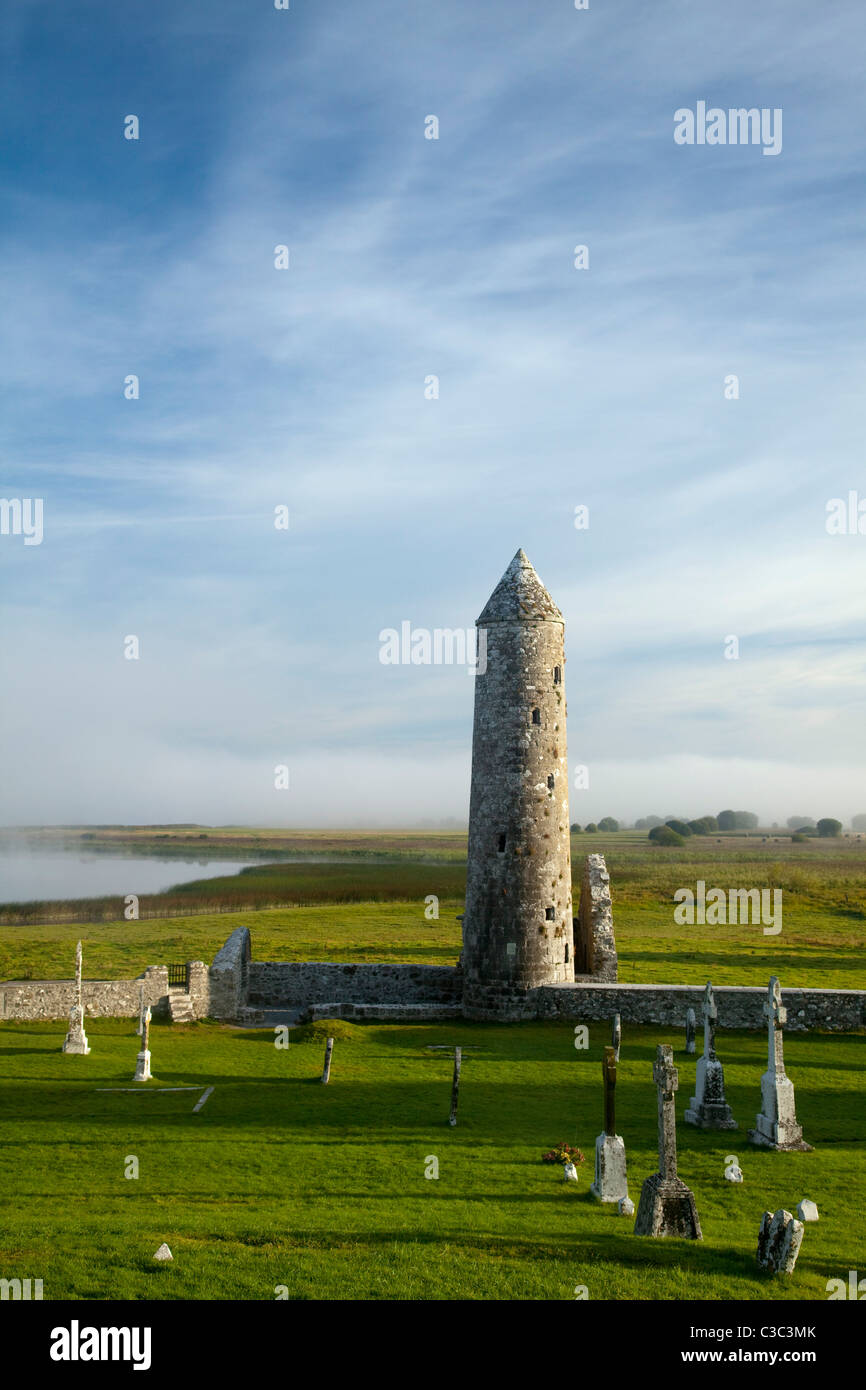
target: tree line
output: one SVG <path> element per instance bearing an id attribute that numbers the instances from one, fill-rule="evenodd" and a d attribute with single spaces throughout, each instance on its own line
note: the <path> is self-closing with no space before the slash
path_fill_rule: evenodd
<path id="1" fill-rule="evenodd" d="M 648 830 L 648 838 L 656 844 L 682 844 L 690 836 L 705 836 L 718 832 L 753 831 L 759 828 L 759 817 L 756 813 L 726 809 L 714 816 L 707 815 L 691 820 L 670 816 L 665 818 L 653 815 L 640 818 L 633 823 L 636 830 Z M 792 833 L 792 840 L 801 842 L 811 837 L 834 838 L 842 834 L 843 824 L 837 818 L 825 817 L 817 820 L 808 816 L 792 816 L 787 818 L 787 827 Z M 617 818 L 606 816 L 597 823 L 589 822 L 583 827 L 577 823 L 572 823 L 570 829 L 572 833 L 616 832 L 622 827 Z M 852 817 L 852 828 L 856 831 L 866 831 L 866 813 Z"/>

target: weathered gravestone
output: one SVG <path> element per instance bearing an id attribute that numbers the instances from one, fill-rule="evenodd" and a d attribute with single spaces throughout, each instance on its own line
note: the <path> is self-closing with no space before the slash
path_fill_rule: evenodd
<path id="1" fill-rule="evenodd" d="M 615 1133 L 615 1101 L 616 1067 L 614 1047 L 605 1047 L 602 1069 L 605 1093 L 604 1131 L 597 1137 L 595 1147 L 595 1172 L 594 1181 L 590 1188 L 591 1194 L 601 1202 L 618 1202 L 628 1195 L 627 1188 L 626 1158 L 624 1140 Z"/>
<path id="2" fill-rule="evenodd" d="M 804 1225 L 784 1209 L 779 1209 L 774 1213 L 764 1212 L 758 1239 L 757 1260 L 759 1266 L 771 1273 L 793 1273 L 804 1232 Z"/>
<path id="3" fill-rule="evenodd" d="M 620 1013 L 614 1014 L 612 1025 L 612 1043 L 615 1061 L 618 1063 L 620 1059 L 621 1033 L 621 1026 Z"/>
<path id="4" fill-rule="evenodd" d="M 147 1006 L 144 1013 L 142 1041 L 142 1047 L 137 1056 L 137 1062 L 134 1082 L 145 1082 L 151 1079 L 151 1056 L 149 1048 L 149 1031 L 151 1016 L 151 1007 Z"/>
<path id="5" fill-rule="evenodd" d="M 76 951 L 75 996 L 69 1019 L 69 1028 L 62 1047 L 64 1053 L 87 1055 L 90 1050 L 84 1027 L 84 1008 L 82 998 L 82 944 L 79 940 Z"/>
<path id="6" fill-rule="evenodd" d="M 696 1052 L 695 1035 L 695 1031 L 696 1019 L 694 1010 L 689 1007 L 686 1017 L 686 1027 L 685 1050 L 686 1054 L 692 1055 Z"/>
<path id="7" fill-rule="evenodd" d="M 730 1130 L 738 1128 L 725 1097 L 723 1068 L 715 1053 L 715 1032 L 717 1021 L 717 1013 L 711 983 L 707 982 L 703 1007 L 704 1031 L 704 1051 L 697 1063 L 695 1093 L 684 1116 L 685 1122 L 704 1129 Z"/>
<path id="8" fill-rule="evenodd" d="M 802 1199 L 797 1208 L 797 1217 L 802 1223 L 819 1221 L 819 1215 L 816 1203 L 809 1199 Z"/>
<path id="9" fill-rule="evenodd" d="M 335 1039 L 329 1036 L 326 1041 L 326 1047 L 323 1065 L 323 1071 L 321 1079 L 322 1084 L 328 1084 L 329 1082 L 334 1043 Z"/>
<path id="10" fill-rule="evenodd" d="M 672 1048 L 668 1045 L 658 1045 L 653 1075 L 658 1091 L 659 1172 L 648 1177 L 643 1184 L 634 1229 L 634 1234 L 658 1237 L 670 1236 L 693 1239 L 703 1239 L 693 1194 L 677 1174 L 675 1097 L 678 1086 L 678 1072 L 674 1065 Z"/>
<path id="11" fill-rule="evenodd" d="M 462 1055 L 461 1047 L 455 1047 L 454 1054 L 454 1069 L 453 1073 L 451 1103 L 448 1125 L 455 1128 L 457 1124 L 457 1114 L 459 1095 L 459 1089 Z"/>
<path id="12" fill-rule="evenodd" d="M 796 1121 L 794 1087 L 785 1071 L 783 1051 L 783 1027 L 788 1014 L 782 1003 L 779 979 L 774 976 L 769 981 L 768 998 L 763 1008 L 768 1021 L 768 1068 L 761 1078 L 762 1108 L 756 1118 L 755 1129 L 748 1132 L 748 1138 L 753 1144 L 779 1151 L 811 1151 L 812 1147 L 803 1140 L 801 1128 Z"/>

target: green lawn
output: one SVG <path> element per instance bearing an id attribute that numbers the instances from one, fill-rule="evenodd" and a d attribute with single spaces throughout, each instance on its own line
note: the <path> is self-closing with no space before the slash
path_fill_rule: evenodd
<path id="1" fill-rule="evenodd" d="M 272 1034 L 209 1024 L 152 1027 L 154 1083 L 138 1094 L 99 1093 L 98 1087 L 131 1085 L 138 1042 L 130 1022 L 88 1020 L 90 1057 L 62 1056 L 63 1023 L 0 1024 L 0 1055 L 4 1140 L 0 1153 L 0 1277 L 43 1278 L 45 1298 L 274 1298 L 278 1284 L 301 1299 L 573 1299 L 576 1285 L 586 1285 L 590 1299 L 826 1299 L 826 1280 L 866 1269 L 866 1231 L 851 1214 L 863 1189 L 866 1122 L 860 1036 L 787 1036 L 786 1062 L 797 1089 L 798 1116 L 814 1154 L 752 1151 L 744 1136 L 757 1111 L 767 1042 L 759 1033 L 720 1033 L 719 1043 L 738 1134 L 697 1133 L 680 1122 L 694 1079 L 694 1059 L 682 1055 L 682 1034 L 655 1028 L 626 1028 L 617 1085 L 617 1126 L 627 1145 L 631 1194 L 637 1202 L 642 1179 L 656 1169 L 656 1093 L 650 1077 L 656 1043 L 671 1042 L 679 1069 L 680 1173 L 695 1191 L 704 1242 L 653 1241 L 632 1236 L 632 1223 L 589 1199 L 593 1148 L 602 1113 L 600 1058 L 608 1028 L 592 1027 L 590 1051 L 576 1052 L 569 1025 L 331 1026 L 338 1034 L 330 1086 L 321 1087 L 322 1038 L 277 1049 Z M 806 1195 L 817 1202 L 821 1221 L 807 1228 L 795 1276 L 773 1280 L 759 1273 L 753 1255 L 762 1211 L 795 1206 Z M 562 1138 L 579 1143 L 587 1157 L 576 1191 L 540 1161 L 541 1151 Z M 465 1054 L 458 1128 L 447 1128 L 451 1059 L 429 1043 L 477 1045 Z M 193 1093 L 159 1094 L 159 1086 L 194 1084 L 216 1088 L 198 1115 Z M 747 1181 L 736 1187 L 722 1177 L 726 1155 L 737 1155 Z M 162 1241 L 170 1243 L 175 1262 L 159 1267 L 150 1258 Z M 123 1178 L 128 1155 L 139 1158 L 140 1178 Z M 423 1177 L 430 1155 L 439 1158 L 439 1180 Z"/>
<path id="2" fill-rule="evenodd" d="M 240 913 L 217 913 L 141 921 L 30 924 L 4 927 L 0 939 L 0 979 L 70 977 L 76 940 L 85 942 L 85 974 L 90 978 L 121 978 L 138 975 L 149 964 L 202 959 L 209 963 L 232 930 L 241 925 L 251 928 L 253 959 L 415 962 L 440 965 L 456 965 L 460 949 L 459 899 L 442 899 L 439 920 L 425 920 L 423 899 L 412 902 L 347 903 Z M 785 987 L 866 988 L 863 919 L 830 907 L 821 909 L 787 899 L 781 934 L 765 937 L 760 926 L 677 926 L 670 903 L 622 898 L 614 891 L 614 915 L 621 981 L 704 984 L 709 977 L 717 984 L 765 985 L 770 974 L 778 974 Z"/>

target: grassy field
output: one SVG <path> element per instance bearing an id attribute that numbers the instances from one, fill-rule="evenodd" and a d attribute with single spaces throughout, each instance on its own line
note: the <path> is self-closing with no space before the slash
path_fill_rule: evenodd
<path id="1" fill-rule="evenodd" d="M 251 868 L 231 877 L 202 880 L 141 900 L 142 920 L 123 921 L 119 899 L 77 904 L 73 922 L 55 905 L 31 904 L 17 923 L 12 910 L 0 911 L 0 978 L 67 977 L 76 939 L 86 940 L 86 973 L 92 978 L 115 978 L 138 974 L 147 964 L 202 959 L 209 962 L 236 925 L 251 928 L 255 959 L 457 963 L 465 876 L 465 836 L 433 832 L 413 835 L 255 832 L 270 846 L 281 839 L 287 853 L 313 855 L 316 862 L 279 862 Z M 678 849 L 658 849 L 635 832 L 573 836 L 576 885 L 582 854 L 604 852 L 610 869 L 621 980 L 702 984 L 710 976 L 718 984 L 764 984 L 770 973 L 778 973 L 786 986 L 866 988 L 866 843 L 858 840 L 810 840 L 803 844 L 758 836 L 697 837 Z M 674 894 L 678 887 L 694 886 L 699 878 L 709 886 L 782 889 L 782 933 L 766 936 L 760 925 L 678 925 L 674 920 Z M 439 920 L 425 918 L 425 899 L 432 893 L 439 898 Z M 225 830 L 244 849 L 240 830 Z M 153 848 L 153 830 L 140 843 Z"/>
<path id="2" fill-rule="evenodd" d="M 826 1300 L 826 1281 L 866 1269 L 866 1232 L 852 1216 L 852 1195 L 863 1190 L 866 1128 L 860 1037 L 790 1035 L 785 1058 L 796 1087 L 798 1116 L 814 1153 L 775 1154 L 751 1150 L 744 1136 L 757 1111 L 767 1043 L 762 1034 L 720 1033 L 729 1100 L 742 1129 L 733 1135 L 704 1134 L 679 1123 L 680 1172 L 695 1192 L 704 1241 L 653 1241 L 632 1235 L 632 1223 L 589 1198 L 594 1140 L 602 1124 L 600 1057 L 608 1029 L 593 1027 L 589 1052 L 575 1052 L 569 1025 L 318 1026 L 310 1040 L 277 1050 L 272 1033 L 207 1024 L 152 1027 L 154 1082 L 136 1094 L 102 1093 L 99 1087 L 130 1086 L 138 1041 L 129 1022 L 89 1020 L 90 1057 L 62 1056 L 63 1023 L 0 1025 L 4 1139 L 0 1154 L 0 1276 L 43 1279 L 45 1299 L 273 1299 L 279 1285 L 294 1299 L 573 1299 L 580 1284 L 592 1299 Z M 672 1042 L 680 1075 L 677 1110 L 680 1120 L 692 1088 L 695 1059 L 682 1055 L 682 1035 L 628 1027 L 624 1034 L 617 1089 L 617 1127 L 627 1143 L 630 1192 L 636 1202 L 643 1178 L 656 1169 L 656 1093 L 650 1077 L 656 1042 Z M 804 1195 L 818 1202 L 820 1222 L 808 1226 L 794 1277 L 775 1280 L 759 1273 L 753 1256 L 762 1210 L 795 1207 Z M 580 1145 L 586 1156 L 576 1190 L 539 1156 L 561 1138 Z M 429 1046 L 457 1042 L 466 1048 L 457 1129 L 447 1127 L 451 1059 Z M 322 1035 L 337 1032 L 331 1084 L 321 1087 Z M 160 1086 L 193 1085 L 216 1088 L 198 1115 L 193 1092 L 161 1093 Z M 727 1154 L 738 1156 L 746 1182 L 733 1186 L 722 1177 Z M 164 1240 L 173 1249 L 173 1264 L 155 1265 L 151 1256 Z M 124 1178 L 130 1155 L 139 1159 L 139 1178 Z M 431 1156 L 438 1158 L 439 1179 L 425 1179 Z"/>
<path id="3" fill-rule="evenodd" d="M 254 959 L 411 962 L 455 965 L 460 951 L 460 900 L 441 901 L 439 921 L 426 921 L 422 901 L 403 903 L 346 904 L 230 914 L 206 914 L 161 920 L 29 925 L 4 928 L 0 942 L 0 978 L 67 978 L 78 938 L 85 940 L 86 977 L 97 979 L 126 978 L 139 974 L 146 965 L 200 959 L 210 962 L 231 931 L 240 924 L 251 928 Z M 764 937 L 760 926 L 682 927 L 673 923 L 671 907 L 654 904 L 623 904 L 615 895 L 614 908 L 620 979 L 627 982 L 703 984 L 709 976 L 717 984 L 765 984 L 770 973 L 777 973 L 786 987 L 865 988 L 863 922 L 835 912 L 789 909 L 780 936 Z"/>

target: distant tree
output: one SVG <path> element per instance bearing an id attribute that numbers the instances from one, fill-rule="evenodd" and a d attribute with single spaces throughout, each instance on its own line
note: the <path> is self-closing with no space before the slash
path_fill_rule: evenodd
<path id="1" fill-rule="evenodd" d="M 853 816 L 851 821 L 852 827 L 855 831 L 866 831 L 866 814 L 858 814 Z"/>
<path id="2" fill-rule="evenodd" d="M 650 830 L 648 838 L 652 843 L 662 846 L 682 846 L 685 842 L 684 838 L 667 824 L 663 824 L 654 827 Z"/>
<path id="3" fill-rule="evenodd" d="M 594 823 L 588 823 L 585 828 L 585 833 L 597 833 L 599 827 Z"/>
<path id="4" fill-rule="evenodd" d="M 757 828 L 759 820 L 757 815 L 751 812 L 726 810 L 719 813 L 717 820 L 719 830 L 732 830 L 741 829 L 748 830 Z"/>
<path id="5" fill-rule="evenodd" d="M 663 824 L 663 818 L 654 815 L 650 815 L 639 819 L 635 822 L 635 829 L 639 830 L 646 829 L 648 830 L 656 826 Z"/>
<path id="6" fill-rule="evenodd" d="M 572 823 L 569 830 L 573 833 L 581 833 L 581 826 L 576 823 Z"/>
<path id="7" fill-rule="evenodd" d="M 666 823 L 666 827 L 674 831 L 677 835 L 683 839 L 692 835 L 693 832 L 687 823 L 679 819 L 671 818 Z"/>
<path id="8" fill-rule="evenodd" d="M 842 824 L 839 820 L 832 818 L 822 818 L 817 823 L 817 827 L 818 835 L 826 838 L 840 836 L 842 829 Z"/>
<path id="9" fill-rule="evenodd" d="M 791 841 L 794 843 L 806 843 L 808 839 L 806 835 L 796 830 L 791 836 Z"/>
<path id="10" fill-rule="evenodd" d="M 792 830 L 804 828 L 815 828 L 816 824 L 815 820 L 807 816 L 793 816 L 787 818 L 786 825 Z"/>
<path id="11" fill-rule="evenodd" d="M 710 816 L 706 816 L 690 821 L 687 824 L 694 835 L 707 835 L 717 830 L 718 826 L 715 818 Z"/>
<path id="12" fill-rule="evenodd" d="M 599 824 L 599 830 L 607 832 L 619 831 L 619 823 L 614 817 L 603 817 Z"/>

